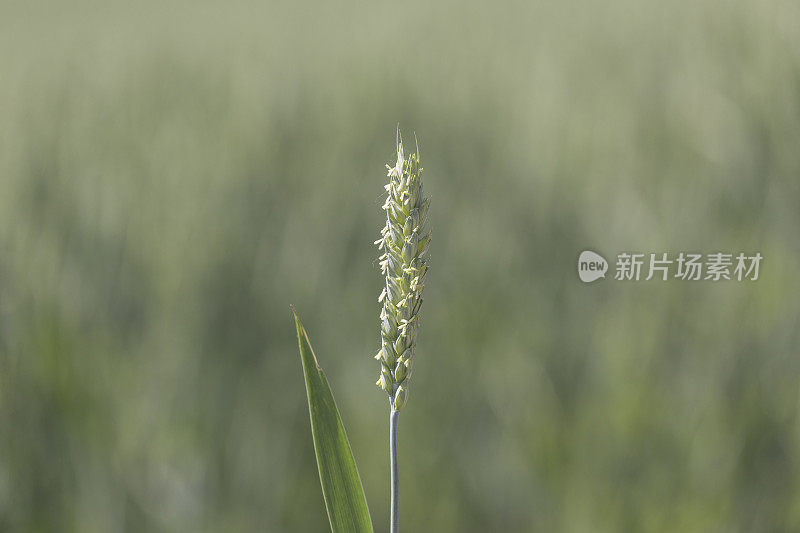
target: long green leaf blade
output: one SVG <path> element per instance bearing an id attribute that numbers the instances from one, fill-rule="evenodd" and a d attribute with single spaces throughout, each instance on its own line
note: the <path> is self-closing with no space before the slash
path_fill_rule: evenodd
<path id="1" fill-rule="evenodd" d="M 323 372 L 319 366 L 306 332 L 299 318 L 293 310 L 306 385 L 313 440 L 323 495 L 331 527 L 333 533 L 357 533 L 373 531 L 370 515 L 355 461 L 331 389 Z"/>

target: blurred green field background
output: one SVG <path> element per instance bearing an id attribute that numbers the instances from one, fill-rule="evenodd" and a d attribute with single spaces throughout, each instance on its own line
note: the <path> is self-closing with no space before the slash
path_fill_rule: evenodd
<path id="1" fill-rule="evenodd" d="M 723 532 L 800 532 L 800 5 L 791 1 L 547 1 L 506 3 L 456 2 L 6 2 L 0 5 L 0 531 L 209 531 L 323 532 L 328 527 L 314 461 L 300 362 L 288 305 L 296 305 L 332 385 L 356 455 L 377 531 L 388 525 L 387 401 L 375 387 L 380 277 L 375 256 L 386 162 L 393 162 L 395 127 L 419 136 L 434 239 L 412 394 L 400 420 L 401 522 L 406 532 Z M 617 252 L 760 251 L 765 257 L 758 282 L 579 282 L 575 269 L 577 255 L 587 247 L 612 258 Z"/>

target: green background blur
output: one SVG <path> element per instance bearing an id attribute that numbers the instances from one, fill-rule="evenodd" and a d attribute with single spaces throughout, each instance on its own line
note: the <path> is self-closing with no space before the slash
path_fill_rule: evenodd
<path id="1" fill-rule="evenodd" d="M 377 532 L 388 524 L 388 405 L 376 387 L 380 277 L 374 244 L 380 228 L 385 163 L 393 163 L 395 127 L 419 136 L 434 239 L 413 386 L 400 423 L 401 516 L 404 532 L 567 531 L 800 531 L 800 7 L 795 1 L 544 1 L 503 4 L 473 2 L 5 2 L 0 7 L 0 531 L 228 531 L 323 532 L 328 527 L 313 454 L 303 380 L 289 304 L 296 305 L 331 382 L 356 456 Z M 614 259 L 617 252 L 762 252 L 764 260 L 757 282 L 579 282 L 576 258 L 587 247 Z"/>

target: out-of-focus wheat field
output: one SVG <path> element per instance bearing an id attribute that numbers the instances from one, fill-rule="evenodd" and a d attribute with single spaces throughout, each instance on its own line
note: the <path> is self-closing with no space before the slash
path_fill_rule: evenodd
<path id="1" fill-rule="evenodd" d="M 357 459 L 377 532 L 388 529 L 388 410 L 386 397 L 376 389 L 380 278 L 374 241 L 382 224 L 384 163 L 393 163 L 395 127 L 419 137 L 434 240 L 411 396 L 400 422 L 401 522 L 407 532 L 771 532 L 800 530 L 800 8 L 793 1 L 543 1 L 531 2 L 4 2 L 0 8 L 0 530 L 13 532 L 204 531 L 322 532 L 328 528 L 314 457 L 301 369 L 289 304 L 296 305 L 334 390 Z M 756 282 L 601 281 L 585 286 L 576 275 L 576 258 L 586 248 L 610 258 L 619 252 L 761 252 L 764 259 Z"/>

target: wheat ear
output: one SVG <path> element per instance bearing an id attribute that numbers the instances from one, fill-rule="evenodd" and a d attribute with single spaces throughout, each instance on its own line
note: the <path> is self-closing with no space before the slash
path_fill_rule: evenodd
<path id="1" fill-rule="evenodd" d="M 415 152 L 405 158 L 402 140 L 398 129 L 396 141 L 397 159 L 395 166 L 386 165 L 388 172 L 387 197 L 382 209 L 386 212 L 386 223 L 376 244 L 383 253 L 380 257 L 380 267 L 385 279 L 385 285 L 378 300 L 381 304 L 380 321 L 381 347 L 375 358 L 382 364 L 377 386 L 388 394 L 390 405 L 390 532 L 397 533 L 399 529 L 398 504 L 399 500 L 397 458 L 397 424 L 400 409 L 406 404 L 419 326 L 424 281 L 428 268 L 426 255 L 431 237 L 425 225 L 429 201 L 423 197 L 422 182 L 418 142 Z"/>

